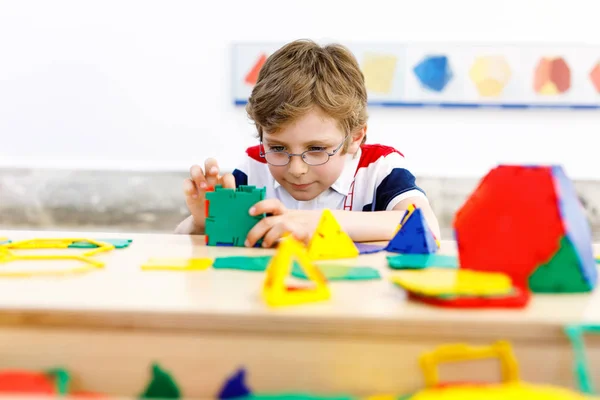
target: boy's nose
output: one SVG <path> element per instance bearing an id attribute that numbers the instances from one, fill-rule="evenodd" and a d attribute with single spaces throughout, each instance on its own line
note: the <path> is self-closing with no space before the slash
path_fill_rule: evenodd
<path id="1" fill-rule="evenodd" d="M 290 162 L 288 166 L 288 171 L 291 175 L 295 176 L 299 176 L 305 174 L 308 170 L 309 165 L 305 163 L 301 156 L 295 156 L 291 157 Z"/>

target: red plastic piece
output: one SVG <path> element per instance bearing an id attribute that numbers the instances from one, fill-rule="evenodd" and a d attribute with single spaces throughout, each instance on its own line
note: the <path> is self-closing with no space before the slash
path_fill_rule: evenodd
<path id="1" fill-rule="evenodd" d="M 55 383 L 51 378 L 43 373 L 39 373 L 26 371 L 2 371 L 0 374 L 0 393 L 39 394 L 56 394 Z"/>
<path id="2" fill-rule="evenodd" d="M 526 289 L 529 275 L 540 265 L 547 262 L 558 250 L 565 231 L 561 218 L 551 167 L 501 166 L 494 169 L 483 178 L 479 185 L 455 216 L 454 227 L 457 243 L 461 268 L 492 272 L 503 272 L 511 277 L 515 286 Z"/>
<path id="3" fill-rule="evenodd" d="M 526 290 L 522 290 L 515 288 L 515 292 L 513 295 L 504 297 L 469 297 L 446 299 L 437 297 L 423 296 L 409 292 L 409 298 L 423 303 L 440 307 L 453 308 L 473 309 L 482 308 L 524 308 L 528 303 L 530 299 L 530 292 Z"/>

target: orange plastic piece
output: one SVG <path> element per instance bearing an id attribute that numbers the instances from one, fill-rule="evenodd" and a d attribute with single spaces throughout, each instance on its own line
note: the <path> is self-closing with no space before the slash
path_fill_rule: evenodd
<path id="1" fill-rule="evenodd" d="M 50 377 L 42 373 L 16 370 L 14 371 L 0 371 L 0 393 L 21 394 L 19 395 L 30 394 L 48 394 L 46 395 L 56 394 L 55 384 Z"/>
<path id="2" fill-rule="evenodd" d="M 350 237 L 342 229 L 330 210 L 325 209 L 322 214 L 317 228 L 311 239 L 308 248 L 309 257 L 313 260 L 323 260 L 358 257 L 359 251 Z"/>
<path id="3" fill-rule="evenodd" d="M 91 239 L 79 238 L 62 238 L 58 239 L 50 238 L 45 238 L 41 239 L 33 239 L 14 242 L 0 245 L 0 264 L 13 261 L 26 260 L 78 260 L 88 265 L 66 270 L 18 271 L 0 271 L 0 277 L 26 277 L 37 276 L 60 275 L 85 272 L 98 268 L 104 267 L 104 263 L 91 257 L 99 253 L 109 251 L 115 248 L 112 244 Z M 49 249 L 65 249 L 74 242 L 88 242 L 97 246 L 97 247 L 83 253 L 75 254 L 27 254 L 19 252 L 15 252 L 15 250 Z"/>
<path id="4" fill-rule="evenodd" d="M 294 305 L 318 301 L 326 300 L 330 298 L 330 291 L 327 285 L 326 279 L 319 269 L 314 265 L 302 243 L 290 236 L 287 236 L 280 240 L 276 253 L 270 261 L 266 271 L 266 276 L 263 284 L 262 295 L 267 304 L 271 306 L 279 306 Z M 296 261 L 302 269 L 310 282 L 316 285 L 312 288 L 300 288 L 287 286 L 285 282 L 286 278 L 290 276 L 294 261 Z"/>
<path id="5" fill-rule="evenodd" d="M 425 383 L 428 388 L 440 386 L 439 376 L 437 368 L 439 363 L 454 362 L 459 362 L 492 358 L 498 358 L 500 362 L 502 379 L 503 383 L 516 383 L 520 382 L 519 375 L 519 367 L 509 342 L 505 341 L 499 341 L 489 346 L 471 346 L 464 344 L 455 344 L 443 345 L 432 351 L 424 354 L 420 358 L 420 365 L 424 375 Z"/>

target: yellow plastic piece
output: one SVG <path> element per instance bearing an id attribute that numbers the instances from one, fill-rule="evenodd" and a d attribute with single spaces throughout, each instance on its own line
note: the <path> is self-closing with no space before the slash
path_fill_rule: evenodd
<path id="1" fill-rule="evenodd" d="M 21 277 L 44 276 L 58 276 L 76 273 L 86 272 L 93 269 L 104 267 L 104 263 L 90 257 L 102 252 L 110 251 L 114 249 L 113 245 L 108 243 L 96 241 L 91 239 L 77 238 L 66 238 L 62 239 L 45 238 L 41 239 L 32 239 L 3 244 L 0 245 L 0 264 L 13 261 L 28 260 L 74 260 L 84 262 L 86 265 L 66 270 L 61 269 L 57 270 L 13 271 L 0 271 L 0 277 Z M 13 251 L 17 250 L 48 249 L 64 249 L 74 242 L 88 242 L 96 245 L 97 247 L 84 253 L 72 254 L 29 254 Z"/>
<path id="2" fill-rule="evenodd" d="M 487 386 L 457 386 L 440 389 L 429 388 L 414 394 L 409 400 L 514 400 L 582 400 L 591 398 L 566 388 L 548 385 L 538 385 L 514 382 L 516 383 L 485 385 Z"/>
<path id="3" fill-rule="evenodd" d="M 519 382 L 519 367 L 509 342 L 505 341 L 499 341 L 489 346 L 471 346 L 464 344 L 452 344 L 440 346 L 431 352 L 425 353 L 420 357 L 420 365 L 424 375 L 426 387 L 436 387 L 439 383 L 439 376 L 437 368 L 438 364 L 448 362 L 459 362 L 492 358 L 498 358 L 501 365 L 502 382 L 506 383 Z"/>
<path id="4" fill-rule="evenodd" d="M 330 291 L 327 285 L 326 279 L 319 269 L 314 265 L 307 252 L 303 244 L 290 236 L 286 236 L 280 242 L 276 253 L 270 261 L 267 267 L 265 279 L 263 284 L 262 295 L 267 304 L 271 306 L 283 306 L 300 304 L 325 300 L 330 299 Z M 294 261 L 297 261 L 307 277 L 309 281 L 315 285 L 313 288 L 291 288 L 286 286 L 285 279 L 290 276 Z"/>
<path id="5" fill-rule="evenodd" d="M 151 270 L 174 271 L 196 271 L 205 270 L 211 266 L 214 260 L 210 258 L 151 258 L 141 266 L 141 270 Z"/>
<path id="6" fill-rule="evenodd" d="M 463 269 L 456 269 L 438 268 L 434 267 L 420 270 L 402 270 L 394 273 L 391 280 L 406 290 L 415 293 L 427 296 L 442 296 L 446 295 L 469 296 L 484 296 L 505 295 L 512 292 L 512 283 L 510 277 L 502 273 L 483 272 Z"/>
<path id="7" fill-rule="evenodd" d="M 323 260 L 358 257 L 359 251 L 350 237 L 342 229 L 330 210 L 325 209 L 322 214 L 317 228 L 311 239 L 308 248 L 309 257 L 313 260 Z"/>

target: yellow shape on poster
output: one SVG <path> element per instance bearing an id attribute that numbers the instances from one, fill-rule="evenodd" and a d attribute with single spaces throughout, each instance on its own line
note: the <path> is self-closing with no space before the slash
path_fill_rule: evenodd
<path id="1" fill-rule="evenodd" d="M 142 270 L 180 271 L 198 271 L 207 269 L 213 264 L 213 259 L 209 258 L 151 258 L 141 266 Z"/>
<path id="2" fill-rule="evenodd" d="M 395 272 L 391 279 L 392 281 L 408 291 L 427 296 L 443 296 L 447 295 L 466 296 L 486 296 L 503 295 L 511 293 L 512 289 L 512 283 L 510 277 L 502 273 L 482 272 L 463 269 L 454 270 L 443 268 L 428 268 L 420 270 L 404 270 Z"/>
<path id="3" fill-rule="evenodd" d="M 469 76 L 475 84 L 480 96 L 487 97 L 497 97 L 501 94 L 511 77 L 511 72 L 509 64 L 503 56 L 481 56 L 476 58 L 469 72 Z"/>
<path id="4" fill-rule="evenodd" d="M 385 94 L 389 94 L 392 89 L 394 76 L 397 63 L 397 57 L 393 55 L 378 54 L 369 52 L 364 55 L 362 66 L 362 71 L 365 78 L 365 84 L 368 91 L 374 93 Z"/>

